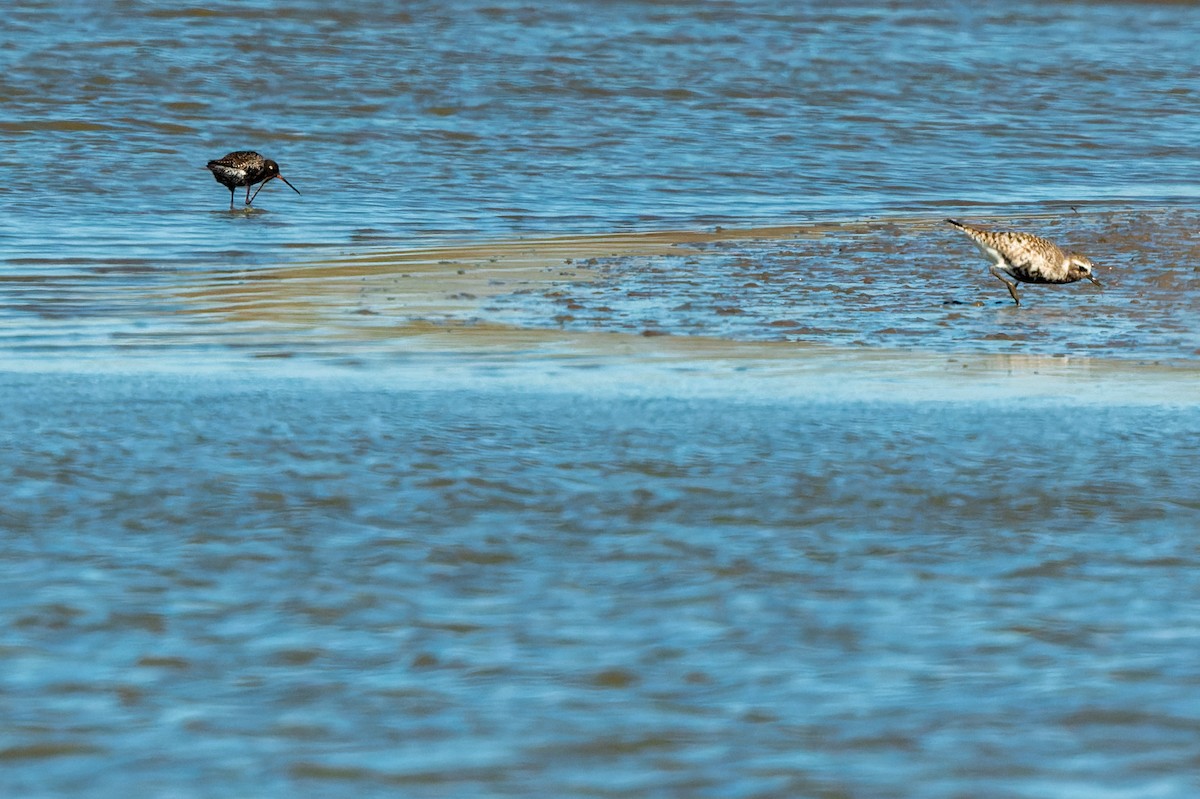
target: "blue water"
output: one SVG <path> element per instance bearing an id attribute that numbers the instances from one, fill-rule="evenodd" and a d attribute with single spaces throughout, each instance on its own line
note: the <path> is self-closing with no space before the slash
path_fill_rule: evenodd
<path id="1" fill-rule="evenodd" d="M 339 11 L 311 2 L 180 8 L 161 3 L 58 3 L 13 9 L 0 23 L 6 118 L 0 126 L 4 257 L 142 259 L 157 263 L 249 261 L 284 244 L 406 243 L 441 238 L 690 225 L 719 220 L 747 223 L 803 219 L 830 212 L 851 216 L 976 204 L 1009 210 L 1047 203 L 1143 202 L 1197 197 L 1190 175 L 1200 126 L 1193 111 L 1200 84 L 1200 22 L 1187 4 L 1091 3 L 916 4 L 897 9 L 869 3 L 841 6 L 745 1 L 716 3 L 435 3 Z M 271 215 L 251 226 L 222 214 L 225 193 L 202 168 L 205 160 L 247 147 L 277 159 L 303 198 L 276 184 L 258 198 Z"/>
<path id="2" fill-rule="evenodd" d="M 1200 517 L 1191 467 L 1199 451 L 1197 408 L 1032 402 L 820 402 L 729 392 L 688 398 L 683 374 L 668 395 L 623 390 L 427 389 L 359 375 L 336 381 L 229 376 L 30 376 L 6 377 L 0 395 L 10 427 L 2 456 L 11 492 L 0 511 L 3 645 L 0 649 L 0 785 L 9 796 L 671 796 L 1068 797 L 1094 795 L 1188 797 L 1196 792 L 1198 556 L 1193 534 Z"/>

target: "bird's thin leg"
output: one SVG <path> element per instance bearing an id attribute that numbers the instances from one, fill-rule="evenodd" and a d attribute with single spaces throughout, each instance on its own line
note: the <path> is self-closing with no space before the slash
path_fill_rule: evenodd
<path id="1" fill-rule="evenodd" d="M 1015 303 L 1019 306 L 1020 300 L 1016 288 L 1016 284 L 1005 277 L 1003 272 L 993 265 L 990 268 L 991 273 L 998 279 L 1002 281 L 1006 286 Z"/>
<path id="2" fill-rule="evenodd" d="M 1017 292 L 1015 283 L 1007 282 L 1006 280 L 1007 287 L 1009 292 L 1013 299 L 1015 304 L 1018 306 L 1020 305 L 1020 299 Z"/>
<path id="3" fill-rule="evenodd" d="M 235 190 L 231 186 L 230 191 L 231 195 L 230 206 L 230 211 L 234 211 L 234 202 Z"/>
<path id="4" fill-rule="evenodd" d="M 250 205 L 251 201 L 250 190 L 250 184 L 246 184 L 246 205 Z"/>

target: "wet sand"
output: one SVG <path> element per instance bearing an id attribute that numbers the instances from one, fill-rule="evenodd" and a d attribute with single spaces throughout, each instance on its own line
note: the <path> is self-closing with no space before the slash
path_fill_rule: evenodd
<path id="1" fill-rule="evenodd" d="M 277 325 L 303 337 L 305 327 L 345 342 L 395 340 L 446 347 L 453 336 L 468 350 L 474 337 L 491 349 L 508 340 L 521 347 L 534 331 L 567 331 L 575 341 L 612 333 L 924 351 L 1191 362 L 1200 354 L 1200 273 L 1194 265 L 1198 247 L 1188 232 L 1200 219 L 1181 211 L 1152 210 L 1029 215 L 993 220 L 995 226 L 1031 230 L 1094 255 L 1105 285 L 1023 286 L 1024 306 L 1014 306 L 972 245 L 937 218 L 907 218 L 730 230 L 670 231 L 536 239 L 424 249 L 353 252 L 337 258 L 229 273 L 210 273 L 170 290 L 180 313 L 216 323 Z"/>
<path id="2" fill-rule="evenodd" d="M 710 231 L 670 231 L 553 237 L 404 250 L 387 249 L 271 268 L 205 276 L 199 285 L 184 288 L 175 295 L 186 302 L 188 311 L 239 320 L 259 320 L 300 324 L 342 318 L 345 314 L 388 315 L 390 319 L 418 326 L 433 319 L 462 320 L 478 317 L 484 299 L 548 283 L 558 286 L 598 279 L 595 270 L 598 259 L 682 255 L 698 252 L 694 245 L 755 239 L 779 240 L 816 235 L 830 227 L 813 225 Z"/>
<path id="3" fill-rule="evenodd" d="M 705 391 L 795 392 L 846 398 L 904 396 L 909 398 L 1042 396 L 1078 403 L 1191 402 L 1200 331 L 1198 270 L 1189 263 L 1195 245 L 1186 231 L 1192 217 L 1181 211 L 1159 210 L 1027 215 L 995 221 L 996 226 L 1033 230 L 1096 254 L 1106 286 L 1102 292 L 1086 284 L 1023 287 L 1025 305 L 1016 308 L 969 242 L 936 218 L 896 218 L 772 227 L 553 237 L 413 249 L 368 249 L 251 270 L 199 272 L 155 293 L 152 305 L 172 310 L 165 351 L 208 345 L 239 360 L 292 362 L 285 371 L 300 373 L 328 366 L 404 372 L 405 379 L 433 386 L 486 373 L 490 379 L 550 387 L 565 374 L 601 389 L 610 383 L 679 381 Z M 158 354 L 153 327 L 128 335 L 129 357 L 146 366 L 140 347 Z M 1149 242 L 1164 254 L 1152 268 L 1134 257 Z"/>
<path id="4" fill-rule="evenodd" d="M 13 370 L 186 372 L 254 369 L 283 376 L 343 369 L 392 374 L 410 384 L 454 386 L 482 378 L 550 390 L 563 381 L 602 391 L 612 384 L 695 391 L 839 398 L 1040 397 L 1075 403 L 1191 403 L 1200 337 L 1200 271 L 1193 265 L 1192 214 L 1178 210 L 1084 211 L 1067 215 L 1047 213 L 994 220 L 997 225 L 1033 230 L 1096 255 L 1106 286 L 1024 287 L 1025 305 L 1015 308 L 969 242 L 936 218 L 911 217 L 756 228 L 637 232 L 537 238 L 410 249 L 369 247 L 249 269 L 207 269 L 186 272 L 100 271 L 78 277 L 18 275 L 7 284 L 25 324 L 3 361 Z M 26 308 L 40 311 L 38 324 L 31 324 Z M 78 358 L 45 357 L 74 351 Z"/>

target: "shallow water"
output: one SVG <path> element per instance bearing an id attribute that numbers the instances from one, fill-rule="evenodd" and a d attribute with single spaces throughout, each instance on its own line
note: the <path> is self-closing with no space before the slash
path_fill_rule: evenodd
<path id="1" fill-rule="evenodd" d="M 902 11 L 866 2 L 841 7 L 747 0 L 721 3 L 416 3 L 391 12 L 380 8 L 334 11 L 317 2 L 263 2 L 183 9 L 153 2 L 24 4 L 0 20 L 6 121 L 0 127 L 0 159 L 6 174 L 0 207 L 7 240 L 3 258 L 86 259 L 132 259 L 157 265 L 236 260 L 252 264 L 281 244 L 322 246 L 466 236 L 673 226 L 727 220 L 742 223 L 973 205 L 1005 208 L 1196 197 L 1190 143 L 1200 136 L 1193 106 L 1200 84 L 1195 48 L 1200 22 L 1186 4 L 1100 3 L 908 4 Z M 225 191 L 203 170 L 204 161 L 240 147 L 258 149 L 279 161 L 303 198 L 276 184 L 257 200 L 270 213 L 250 220 L 225 214 Z"/>
<path id="2" fill-rule="evenodd" d="M 6 381 L 1 398 L 10 422 L 4 467 L 19 487 L 2 508 L 4 581 L 3 781 L 14 796 L 408 795 L 1069 796 L 1100 791 L 1185 797 L 1199 787 L 1195 775 L 1197 549 L 1191 535 L 1200 519 L 1192 468 L 1199 449 L 1197 408 L 1090 407 L 1033 401 L 1023 409 L 988 403 L 844 403 L 511 390 L 400 390 L 381 379 L 315 380 L 32 375 Z"/>
<path id="3" fill-rule="evenodd" d="M 1196 647 L 1200 321 L 1193 151 L 1200 21 L 1187 3 L 825 5 L 745 2 L 442 3 L 332 10 L 312 1 L 179 7 L 156 3 L 24 3 L 0 16 L 0 410 L 5 491 L 0 513 L 0 794 L 26 797 L 433 796 L 1195 797 L 1200 724 Z M 1019 309 L 946 215 L 1037 232 L 1093 256 L 1105 285 L 1027 286 Z M 275 184 L 234 214 L 202 163 L 247 146 L 278 160 L 302 196 Z"/>

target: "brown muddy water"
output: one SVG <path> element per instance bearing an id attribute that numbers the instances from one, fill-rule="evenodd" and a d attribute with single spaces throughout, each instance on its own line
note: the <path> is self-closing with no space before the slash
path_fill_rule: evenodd
<path id="1" fill-rule="evenodd" d="M 1183 3 L 814 4 L 769 2 L 445 3 L 333 10 L 308 0 L 180 7 L 143 2 L 25 4 L 0 16 L 0 432 L 0 795 L 18 797 L 816 797 L 1191 798 L 1200 793 L 1200 545 L 1200 257 L 1194 183 L 1200 19 Z M 1025 286 L 1020 309 L 947 216 L 1035 232 L 1091 255 L 1105 285 Z M 303 195 L 268 186 L 250 210 L 231 213 L 203 161 L 243 147 L 274 157 Z"/>

